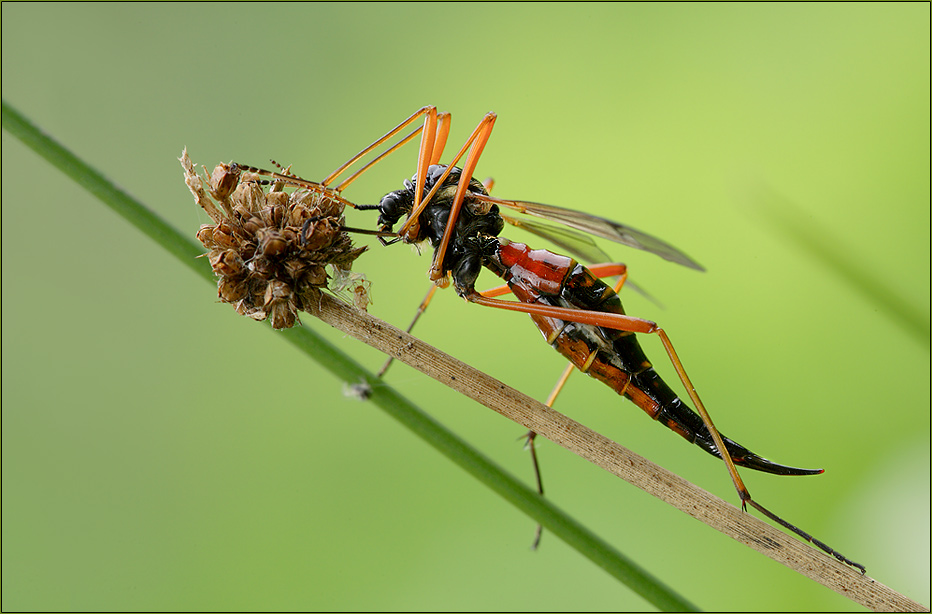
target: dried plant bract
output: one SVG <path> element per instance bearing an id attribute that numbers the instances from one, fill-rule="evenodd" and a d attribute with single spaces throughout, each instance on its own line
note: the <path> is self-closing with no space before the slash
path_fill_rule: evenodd
<path id="1" fill-rule="evenodd" d="M 317 191 L 301 188 L 286 193 L 286 181 L 268 182 L 233 164 L 218 164 L 210 174 L 205 167 L 203 177 L 199 176 L 185 149 L 181 158 L 186 183 L 198 203 L 215 223 L 202 225 L 196 236 L 209 251 L 207 257 L 218 279 L 218 295 L 222 301 L 232 304 L 238 313 L 259 320 L 269 319 L 275 329 L 289 328 L 298 322 L 298 312 L 318 300 L 320 289 L 327 289 L 329 279 L 335 280 L 330 289 L 335 292 L 348 291 L 356 307 L 364 309 L 368 302 L 368 281 L 360 274 L 351 272 L 352 262 L 367 249 L 354 247 L 348 234 L 342 231 L 344 203 L 325 189 Z"/>

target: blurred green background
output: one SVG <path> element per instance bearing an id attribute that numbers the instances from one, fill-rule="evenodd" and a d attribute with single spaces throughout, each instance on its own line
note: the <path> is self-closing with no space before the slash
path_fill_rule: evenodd
<path id="1" fill-rule="evenodd" d="M 428 103 L 453 112 L 452 150 L 490 109 L 500 116 L 476 175 L 496 177 L 496 195 L 553 203 L 610 217 L 663 237 L 708 267 L 703 275 L 627 248 L 602 244 L 664 308 L 626 292 L 628 312 L 661 322 L 723 432 L 775 461 L 827 469 L 819 478 L 784 478 L 744 472 L 754 497 L 867 567 L 870 576 L 929 604 L 929 4 L 736 5 L 372 4 L 362 5 L 2 4 L 2 96 L 57 139 L 191 236 L 206 219 L 185 188 L 177 159 L 184 145 L 200 165 L 235 160 L 265 166 L 272 157 L 310 179 L 322 177 L 416 109 Z M 3 608 L 7 610 L 638 610 L 647 603 L 551 536 L 530 553 L 534 524 L 370 405 L 346 398 L 337 381 L 262 325 L 235 315 L 201 280 L 4 131 L 2 143 Z M 702 608 L 713 610 L 857 610 L 859 606 L 749 550 L 549 443 L 542 442 L 543 479 L 554 501 Z M 525 317 L 468 306 L 449 291 L 438 296 L 416 334 L 538 399 L 545 397 L 563 366 Z M 722 464 L 652 422 L 605 387 L 576 375 L 556 408 L 730 501 L 738 501 Z M 391 384 L 515 474 L 532 479 L 520 428 L 399 364 L 388 375 Z M 356 266 L 373 280 L 374 315 L 406 325 L 426 287 L 427 256 L 374 243 Z M 413 173 L 414 148 L 371 171 L 345 194 L 356 202 L 372 203 Z M 375 370 L 383 357 L 307 316 L 305 322 Z M 676 379 L 655 339 L 644 344 L 667 379 Z M 352 225 L 373 226 L 371 215 L 350 213 Z"/>

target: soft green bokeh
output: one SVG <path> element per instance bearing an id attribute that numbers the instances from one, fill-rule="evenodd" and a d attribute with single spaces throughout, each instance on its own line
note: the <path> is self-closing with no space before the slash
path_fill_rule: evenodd
<path id="1" fill-rule="evenodd" d="M 496 177 L 496 194 L 584 209 L 660 235 L 708 267 L 702 275 L 622 247 L 604 245 L 665 308 L 630 295 L 629 312 L 659 321 L 669 333 L 722 431 L 775 461 L 827 468 L 823 476 L 799 479 L 744 474 L 755 497 L 868 567 L 876 580 L 929 604 L 929 5 L 724 5 L 238 5 L 4 4 L 2 8 L 2 96 L 108 176 L 192 235 L 206 219 L 187 194 L 176 159 L 185 145 L 195 161 L 284 162 L 307 178 L 320 178 L 424 103 L 454 112 L 453 145 L 489 110 L 500 115 L 478 173 Z M 274 609 L 639 610 L 645 603 L 551 537 L 531 554 L 533 524 L 371 407 L 342 396 L 341 385 L 264 329 L 216 302 L 210 288 L 5 133 L 3 137 L 3 608 L 10 610 Z M 546 442 L 542 452 L 548 495 L 695 603 L 710 610 L 837 610 L 858 606 L 733 542 Z M 437 298 L 417 334 L 534 396 L 545 397 L 562 365 L 522 315 L 494 313 L 462 303 L 450 292 Z M 592 380 L 575 377 L 557 407 L 721 496 L 736 500 L 721 464 L 671 435 Z M 392 384 L 514 472 L 531 477 L 518 428 L 400 365 L 388 374 Z M 376 316 L 406 324 L 424 290 L 428 258 L 375 243 L 357 267 L 373 280 Z M 346 194 L 358 202 L 373 202 L 413 172 L 413 150 L 373 170 Z M 377 367 L 383 358 L 352 340 L 324 331 L 362 361 Z M 851 269 L 883 284 L 870 292 L 851 280 Z M 658 343 L 645 346 L 672 381 Z M 841 266 L 818 248 L 848 258 Z M 351 223 L 372 225 L 361 213 Z"/>

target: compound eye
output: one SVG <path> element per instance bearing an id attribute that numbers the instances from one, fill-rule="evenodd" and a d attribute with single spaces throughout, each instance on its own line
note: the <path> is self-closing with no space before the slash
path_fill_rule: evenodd
<path id="1" fill-rule="evenodd" d="M 405 196 L 405 191 L 399 192 L 392 192 L 384 196 L 380 201 L 378 209 L 380 213 L 378 221 L 383 228 L 390 230 L 394 224 L 411 210 L 411 204 Z"/>

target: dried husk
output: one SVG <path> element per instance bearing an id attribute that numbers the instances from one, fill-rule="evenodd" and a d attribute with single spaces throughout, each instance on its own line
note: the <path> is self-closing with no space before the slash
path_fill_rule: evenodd
<path id="1" fill-rule="evenodd" d="M 369 283 L 364 276 L 351 271 L 352 264 L 367 248 L 354 246 L 349 235 L 344 231 L 343 201 L 325 189 L 315 190 L 300 188 L 286 193 L 284 181 L 267 181 L 232 164 L 218 164 L 209 175 L 205 167 L 203 177 L 199 176 L 185 149 L 180 160 L 184 170 L 185 181 L 195 200 L 215 223 L 202 225 L 195 236 L 209 250 L 206 255 L 218 279 L 218 295 L 221 301 L 232 304 L 237 312 L 257 320 L 269 319 L 275 329 L 289 328 L 299 322 L 298 312 L 306 309 L 333 280 L 330 290 L 337 292 L 348 291 L 356 307 L 364 309 L 369 301 Z"/>

